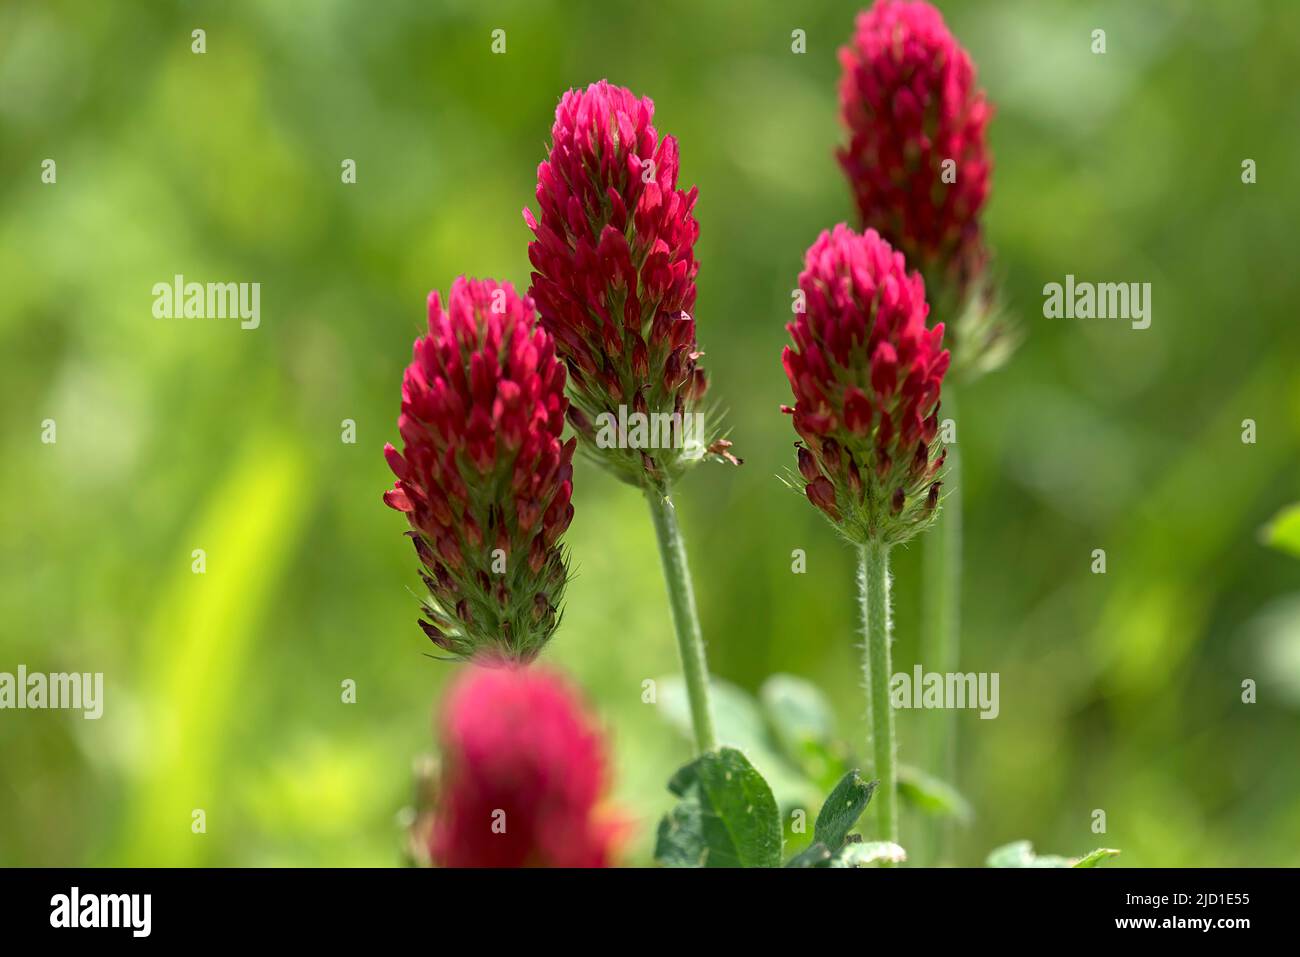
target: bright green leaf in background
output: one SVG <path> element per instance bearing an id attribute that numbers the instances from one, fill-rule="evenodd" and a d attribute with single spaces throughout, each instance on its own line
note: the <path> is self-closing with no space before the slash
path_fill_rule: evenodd
<path id="1" fill-rule="evenodd" d="M 954 818 L 962 824 L 970 823 L 974 816 L 973 809 L 967 800 L 950 784 L 913 766 L 903 765 L 899 767 L 897 787 L 900 798 L 907 804 L 929 815 Z"/>
<path id="2" fill-rule="evenodd" d="M 1300 503 L 1294 503 L 1280 510 L 1268 524 L 1261 531 L 1261 537 L 1265 544 L 1300 558 Z"/>
<path id="3" fill-rule="evenodd" d="M 763 712 L 770 722 L 787 753 L 799 753 L 808 742 L 825 743 L 830 741 L 835 733 L 835 719 L 830 703 L 822 691 L 813 683 L 789 674 L 775 674 L 768 678 L 760 688 L 759 697 Z"/>
<path id="4" fill-rule="evenodd" d="M 818 791 L 824 793 L 848 770 L 847 749 L 838 739 L 833 709 L 829 699 L 821 689 L 807 679 L 779 672 L 767 678 L 760 688 L 758 698 L 764 715 L 785 756 L 814 782 Z"/>

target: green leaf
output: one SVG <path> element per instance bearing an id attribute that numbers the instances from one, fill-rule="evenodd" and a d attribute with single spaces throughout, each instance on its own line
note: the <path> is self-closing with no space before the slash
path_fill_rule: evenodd
<path id="1" fill-rule="evenodd" d="M 833 856 L 832 852 L 826 845 L 819 843 L 814 843 L 790 860 L 785 866 L 792 868 L 812 868 L 829 866 Z"/>
<path id="2" fill-rule="evenodd" d="M 788 674 L 775 674 L 768 678 L 760 688 L 759 697 L 764 713 L 771 724 L 781 745 L 792 756 L 801 754 L 807 742 L 827 743 L 834 737 L 834 716 L 829 701 L 817 686 L 807 680 Z"/>
<path id="3" fill-rule="evenodd" d="M 762 712 L 756 699 L 738 686 L 715 678 L 710 681 L 716 733 L 720 744 L 742 750 L 768 782 L 782 809 L 815 807 L 821 792 L 773 746 Z M 694 740 L 688 697 L 681 676 L 675 675 L 658 679 L 658 701 L 660 714 L 688 741 Z"/>
<path id="4" fill-rule="evenodd" d="M 873 842 L 856 842 L 848 843 L 836 853 L 828 866 L 835 868 L 861 867 L 882 862 L 901 863 L 907 859 L 906 851 L 896 843 L 879 841 Z"/>
<path id="5" fill-rule="evenodd" d="M 1075 868 L 1094 868 L 1099 866 L 1107 860 L 1117 856 L 1121 853 L 1118 849 L 1098 848 L 1079 859 L 1071 865 Z"/>
<path id="6" fill-rule="evenodd" d="M 1107 859 L 1118 855 L 1120 851 L 1112 849 L 1097 849 L 1081 858 L 1073 859 L 1055 855 L 1036 855 L 1033 850 L 1032 843 L 1028 841 L 1016 841 L 998 848 L 991 852 L 986 860 L 986 866 L 1008 868 L 1050 868 L 1095 867 Z"/>
<path id="7" fill-rule="evenodd" d="M 996 868 L 1066 867 L 1069 863 L 1067 858 L 1050 856 L 1040 857 L 1034 853 L 1032 843 L 1026 839 L 1007 844 L 993 850 L 986 859 L 986 866 Z"/>
<path id="8" fill-rule="evenodd" d="M 661 865 L 673 867 L 775 867 L 781 864 L 782 830 L 776 803 L 768 784 L 740 751 L 725 747 L 719 751 L 707 753 L 681 768 L 668 783 L 669 790 L 681 800 L 659 823 L 654 857 Z"/>
<path id="9" fill-rule="evenodd" d="M 986 858 L 985 866 L 992 868 L 1006 868 L 1027 867 L 1033 858 L 1032 843 L 1028 841 L 1017 841 L 999 847 L 990 852 Z"/>
<path id="10" fill-rule="evenodd" d="M 838 742 L 826 743 L 809 741 L 804 744 L 803 752 L 798 758 L 801 770 L 810 778 L 819 793 L 828 793 L 851 768 L 849 760 L 845 756 L 846 749 Z"/>
<path id="11" fill-rule="evenodd" d="M 767 739 L 761 710 L 752 696 L 734 684 L 714 678 L 710 682 L 715 729 L 723 743 L 751 752 L 755 746 L 770 750 L 771 746 Z M 688 699 L 683 680 L 679 674 L 658 679 L 657 699 L 661 715 L 688 740 L 694 740 Z"/>
<path id="12" fill-rule="evenodd" d="M 1267 545 L 1300 558 L 1300 503 L 1293 503 L 1279 511 L 1274 517 L 1261 531 L 1261 539 Z"/>
<path id="13" fill-rule="evenodd" d="M 831 849 L 839 849 L 845 842 L 851 830 L 861 816 L 878 783 L 865 781 L 856 769 L 844 776 L 828 797 L 822 807 L 814 826 L 814 840 Z"/>
<path id="14" fill-rule="evenodd" d="M 788 674 L 777 674 L 768 678 L 759 689 L 759 701 L 780 753 L 814 783 L 816 793 L 824 794 L 836 784 L 850 766 L 843 754 L 845 747 L 836 739 L 834 712 L 827 697 L 816 685 L 804 679 Z"/>
<path id="15" fill-rule="evenodd" d="M 899 766 L 897 786 L 900 798 L 909 805 L 929 815 L 954 818 L 964 824 L 969 822 L 975 817 L 971 805 L 952 785 L 917 768 L 909 766 Z"/>

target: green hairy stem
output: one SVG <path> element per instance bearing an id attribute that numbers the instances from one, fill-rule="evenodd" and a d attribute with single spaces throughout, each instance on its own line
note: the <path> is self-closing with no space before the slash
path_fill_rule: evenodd
<path id="1" fill-rule="evenodd" d="M 676 511 L 668 489 L 666 485 L 662 492 L 652 488 L 645 490 L 658 541 L 664 575 L 671 607 L 684 679 L 688 695 L 697 752 L 702 753 L 716 750 L 718 746 L 710 701 L 708 669 L 684 542 L 677 523 Z"/>
<path id="2" fill-rule="evenodd" d="M 864 635 L 864 668 L 867 690 L 870 733 L 874 757 L 874 774 L 879 782 L 876 804 L 879 822 L 878 839 L 897 843 L 898 838 L 896 772 L 896 747 L 893 711 L 889 695 L 891 671 L 890 656 L 891 627 L 889 605 L 889 545 L 870 539 L 860 550 L 859 583 Z"/>

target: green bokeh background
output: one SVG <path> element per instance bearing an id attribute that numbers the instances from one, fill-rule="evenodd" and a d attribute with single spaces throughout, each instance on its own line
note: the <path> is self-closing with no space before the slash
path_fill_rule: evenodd
<path id="1" fill-rule="evenodd" d="M 850 217 L 849 195 L 831 155 L 838 140 L 835 49 L 849 36 L 855 4 L 515 2 L 15 2 L 0 9 L 0 670 L 104 671 L 104 718 L 54 711 L 0 711 L 0 864 L 396 864 L 414 757 L 432 747 L 431 715 L 455 667 L 426 659 L 412 591 L 419 584 L 402 519 L 379 502 L 391 480 L 379 449 L 394 436 L 401 373 L 424 320 L 424 295 L 462 273 L 528 282 L 524 222 L 559 93 L 605 76 L 656 100 L 658 127 L 681 140 L 683 184 L 699 184 L 699 337 L 744 468 L 701 467 L 678 490 L 713 671 L 751 691 L 771 672 L 795 672 L 825 687 L 847 739 L 863 740 L 851 554 L 810 506 L 776 479 L 794 461 L 780 351 L 801 255 L 820 229 Z M 990 132 L 996 167 L 986 230 L 1026 341 L 1009 366 L 962 393 L 966 513 L 965 668 L 1001 673 L 1000 718 L 961 713 L 960 785 L 978 813 L 957 844 L 964 864 L 1017 837 L 1058 853 L 1122 847 L 1121 865 L 1300 865 L 1300 562 L 1260 545 L 1258 529 L 1300 492 L 1295 172 L 1300 151 L 1300 4 L 1003 2 L 942 5 L 998 110 Z M 626 860 L 645 864 L 654 822 L 671 802 L 663 783 L 690 750 L 641 695 L 643 680 L 675 671 L 675 648 L 650 525 L 640 496 L 584 464 L 577 472 L 567 617 L 545 660 L 574 676 L 612 737 L 616 798 L 638 825 Z M 1041 286 L 1070 272 L 1084 280 L 1152 282 L 1153 325 L 1043 319 Z M 153 319 L 151 286 L 174 276 L 262 283 L 262 324 Z M 916 660 L 920 548 L 896 555 L 897 667 Z M 923 717 L 900 715 L 901 756 L 916 756 Z M 1090 574 L 1092 549 L 1107 549 L 1108 573 Z M 191 834 L 191 808 L 207 811 L 207 834 Z M 490 53 L 492 29 L 507 30 L 507 54 Z M 1107 30 L 1107 54 L 1090 53 L 1092 29 Z M 1259 682 L 1259 703 L 1241 703 L 1244 678 Z M 1258 161 L 1258 184 L 1240 182 L 1245 157 Z M 207 550 L 207 575 L 190 573 L 194 548 Z M 357 184 L 340 183 L 342 159 L 357 161 Z M 57 160 L 57 185 L 41 184 L 43 159 Z M 357 704 L 340 703 L 340 682 L 357 681 Z M 190 52 L 192 29 L 207 30 L 207 53 Z M 340 441 L 342 419 L 356 420 L 357 444 Z M 807 574 L 791 574 L 794 548 L 807 551 Z M 1108 833 L 1091 833 L 1092 810 L 1106 810 Z M 790 52 L 794 28 L 806 30 L 807 53 Z M 41 443 L 44 419 L 57 421 L 57 444 Z M 1244 418 L 1257 421 L 1258 442 L 1242 444 Z"/>

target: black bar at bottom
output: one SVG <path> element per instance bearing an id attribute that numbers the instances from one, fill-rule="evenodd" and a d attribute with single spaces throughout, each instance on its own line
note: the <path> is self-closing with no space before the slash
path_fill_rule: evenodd
<path id="1" fill-rule="evenodd" d="M 684 925 L 732 942 L 780 931 L 830 943 L 839 930 L 864 943 L 897 933 L 900 945 L 913 938 L 929 946 L 945 940 L 991 946 L 998 940 L 1068 941 L 1102 933 L 1185 944 L 1194 938 L 1229 946 L 1251 932 L 1293 933 L 1297 869 L 1098 869 L 1092 870 L 864 869 L 852 874 L 835 870 L 710 870 L 507 871 L 284 869 L 0 869 L 0 919 L 5 939 L 76 937 L 81 944 L 145 941 L 223 943 L 284 940 L 298 945 L 377 941 L 394 932 L 419 934 L 427 943 L 467 948 L 481 936 L 492 947 L 513 939 L 535 946 L 550 940 L 601 943 L 603 951 L 652 940 L 679 940 Z"/>

